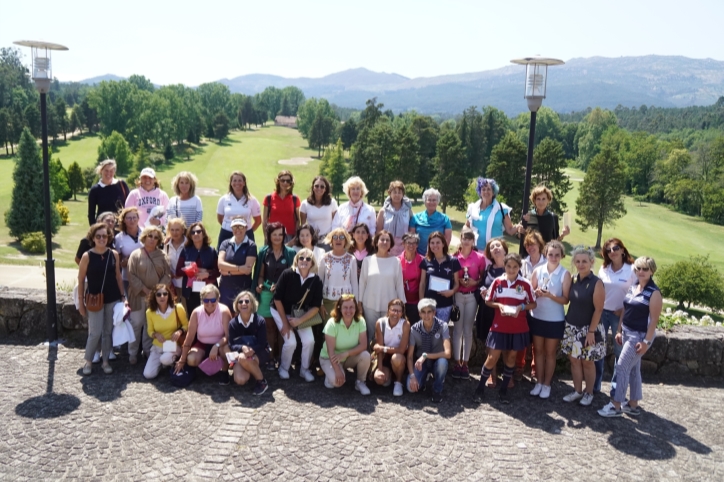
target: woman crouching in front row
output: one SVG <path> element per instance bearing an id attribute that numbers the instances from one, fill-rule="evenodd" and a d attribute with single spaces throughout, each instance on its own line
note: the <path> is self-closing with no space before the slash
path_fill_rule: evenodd
<path id="1" fill-rule="evenodd" d="M 256 298 L 250 291 L 243 291 L 236 296 L 233 303 L 236 315 L 228 325 L 227 338 L 230 352 L 238 354 L 233 369 L 233 377 L 235 384 L 244 385 L 253 377 L 256 381 L 253 393 L 255 395 L 261 395 L 267 390 L 268 384 L 262 372 L 262 366 L 269 361 L 269 347 L 267 341 L 266 322 L 264 318 L 257 313 L 258 305 Z"/>

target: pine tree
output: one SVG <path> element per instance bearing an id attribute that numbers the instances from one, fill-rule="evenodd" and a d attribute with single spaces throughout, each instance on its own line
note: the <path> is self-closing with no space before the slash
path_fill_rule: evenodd
<path id="1" fill-rule="evenodd" d="M 440 205 L 444 214 L 448 206 L 464 209 L 466 204 L 464 197 L 468 182 L 466 174 L 467 157 L 458 134 L 452 129 L 444 131 L 437 143 L 437 153 L 434 162 L 436 172 L 432 182 L 441 193 Z"/>
<path id="2" fill-rule="evenodd" d="M 70 188 L 68 174 L 63 165 L 60 159 L 53 159 L 51 155 L 49 162 L 50 183 L 52 194 L 52 202 L 55 203 L 60 200 L 69 200 L 72 194 Z"/>
<path id="3" fill-rule="evenodd" d="M 597 239 L 595 248 L 599 249 L 601 245 L 602 230 L 604 226 L 612 226 L 616 220 L 622 217 L 626 214 L 623 197 L 626 179 L 626 167 L 619 155 L 609 146 L 603 145 L 599 153 L 593 157 L 580 187 L 579 196 L 576 202 L 576 221 L 584 232 L 590 227 L 597 228 Z"/>
<path id="4" fill-rule="evenodd" d="M 499 196 L 511 207 L 513 215 L 520 216 L 523 206 L 522 202 L 525 180 L 525 172 L 527 153 L 527 148 L 513 132 L 508 132 L 492 151 L 491 159 L 486 172 L 487 177 L 495 180 L 500 188 Z"/>
<path id="5" fill-rule="evenodd" d="M 82 171 L 78 163 L 74 161 L 68 168 L 68 179 L 69 187 L 73 195 L 75 201 L 77 201 L 77 197 L 76 194 L 84 191 L 85 187 L 85 182 Z"/>
<path id="6" fill-rule="evenodd" d="M 128 143 L 120 133 L 113 131 L 109 136 L 104 137 L 98 149 L 98 162 L 102 161 L 106 159 L 115 159 L 117 166 L 117 171 L 119 175 L 125 175 L 131 169 L 133 161 L 133 154 Z"/>
<path id="7" fill-rule="evenodd" d="M 43 169 L 38 146 L 29 129 L 25 128 L 22 132 L 18 147 L 18 156 L 13 173 L 14 186 L 9 210 L 5 212 L 5 221 L 11 236 L 20 239 L 23 235 L 34 232 L 43 232 L 45 227 L 44 218 L 45 214 L 43 199 Z M 59 215 L 55 205 L 51 203 L 51 231 L 53 235 L 57 233 L 61 223 Z"/>
<path id="8" fill-rule="evenodd" d="M 339 196 L 343 193 L 342 186 L 348 176 L 348 167 L 347 162 L 344 156 L 344 149 L 342 141 L 339 138 L 335 146 L 326 150 L 324 155 L 320 164 L 320 174 L 325 176 L 331 185 L 331 193 L 339 202 Z"/>
<path id="9" fill-rule="evenodd" d="M 553 193 L 553 200 L 548 208 L 560 216 L 566 211 L 567 206 L 563 199 L 566 194 L 572 189 L 571 183 L 564 170 L 567 166 L 563 145 L 558 141 L 548 138 L 544 138 L 534 150 L 532 178 L 532 186 L 542 184 L 548 187 Z"/>

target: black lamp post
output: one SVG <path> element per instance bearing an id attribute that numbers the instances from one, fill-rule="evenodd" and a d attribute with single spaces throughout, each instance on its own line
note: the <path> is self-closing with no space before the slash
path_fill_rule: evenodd
<path id="1" fill-rule="evenodd" d="M 523 195 L 523 215 L 529 211 L 529 198 L 530 194 L 536 120 L 537 111 L 541 107 L 543 99 L 546 97 L 547 77 L 547 67 L 553 65 L 560 65 L 565 63 L 562 60 L 537 56 L 510 60 L 513 63 L 526 66 L 526 78 L 524 98 L 527 100 L 528 107 L 531 112 L 531 116 L 525 178 L 525 185 Z M 521 236 L 520 243 L 520 253 L 525 255 L 524 242 L 524 236 Z M 527 227 L 527 222 L 522 218 L 523 227 Z"/>
<path id="2" fill-rule="evenodd" d="M 40 104 L 42 131 L 43 179 L 43 191 L 45 219 L 44 233 L 46 240 L 46 250 L 47 258 L 45 264 L 47 299 L 47 330 L 48 342 L 52 344 L 57 341 L 58 334 L 57 325 L 56 293 L 54 263 L 52 252 L 51 210 L 48 147 L 47 110 L 47 96 L 52 80 L 51 51 L 56 50 L 64 51 L 69 49 L 62 45 L 39 41 L 16 41 L 14 44 L 31 48 L 32 77 L 40 94 Z"/>

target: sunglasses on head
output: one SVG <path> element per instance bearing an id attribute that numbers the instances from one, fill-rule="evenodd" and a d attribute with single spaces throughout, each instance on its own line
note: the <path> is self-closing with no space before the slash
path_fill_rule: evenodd
<path id="1" fill-rule="evenodd" d="M 215 302 L 217 301 L 217 298 L 210 298 L 206 299 L 206 298 L 202 300 L 204 304 L 216 303 Z"/>
<path id="2" fill-rule="evenodd" d="M 166 297 L 170 294 L 167 292 L 158 292 L 154 295 L 157 297 Z"/>
<path id="3" fill-rule="evenodd" d="M 617 252 L 621 250 L 621 247 L 617 245 L 616 245 L 607 249 L 608 252 L 610 253 Z"/>
<path id="4" fill-rule="evenodd" d="M 242 305 L 250 304 L 251 302 L 251 300 L 247 299 L 241 299 L 239 300 L 238 300 L 237 304 L 244 304 Z"/>
<path id="5" fill-rule="evenodd" d="M 352 300 L 355 298 L 354 294 L 345 294 L 341 295 L 340 299 L 344 300 L 342 301 Z"/>

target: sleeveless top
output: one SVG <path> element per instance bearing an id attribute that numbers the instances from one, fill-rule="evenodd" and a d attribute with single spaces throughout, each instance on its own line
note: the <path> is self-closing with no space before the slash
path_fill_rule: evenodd
<path id="1" fill-rule="evenodd" d="M 646 286 L 642 289 L 640 293 L 634 293 L 639 284 L 637 281 L 629 288 L 624 300 L 624 311 L 623 324 L 627 329 L 638 332 L 645 332 L 648 330 L 650 310 L 649 305 L 651 297 L 659 288 L 651 278 Z"/>
<path id="2" fill-rule="evenodd" d="M 398 348 L 401 342 L 403 331 L 403 326 L 404 322 L 401 318 L 395 326 L 394 328 L 390 326 L 388 317 L 383 317 L 381 320 L 381 325 L 383 332 L 383 338 L 384 346 L 386 346 L 394 348 Z"/>
<path id="3" fill-rule="evenodd" d="M 573 278 L 570 290 L 570 302 L 568 312 L 566 316 L 566 322 L 578 328 L 582 328 L 590 325 L 594 311 L 593 296 L 596 284 L 599 278 L 591 272 L 588 276 L 582 279 L 577 275 Z"/>
<path id="4" fill-rule="evenodd" d="M 205 344 L 214 344 L 220 341 L 225 336 L 222 320 L 222 315 L 219 306 L 217 306 L 216 310 L 210 314 L 207 313 L 203 306 L 196 309 L 198 322 L 196 336 L 197 340 Z"/>
<path id="5" fill-rule="evenodd" d="M 98 294 L 102 292 L 104 296 L 104 304 L 116 302 L 121 299 L 121 295 L 116 278 L 116 266 L 115 257 L 112 250 L 107 249 L 105 253 L 101 255 L 96 253 L 92 250 L 88 251 L 89 261 L 86 274 L 87 278 L 87 289 L 90 294 Z"/>
<path id="6" fill-rule="evenodd" d="M 550 274 L 546 265 L 538 267 L 534 273 L 536 274 L 538 288 L 542 290 L 546 290 L 553 295 L 558 297 L 562 296 L 562 282 L 567 270 L 560 265 Z M 537 307 L 531 311 L 531 316 L 541 321 L 556 322 L 563 322 L 565 318 L 564 306 L 548 298 L 542 297 L 536 299 Z"/>

